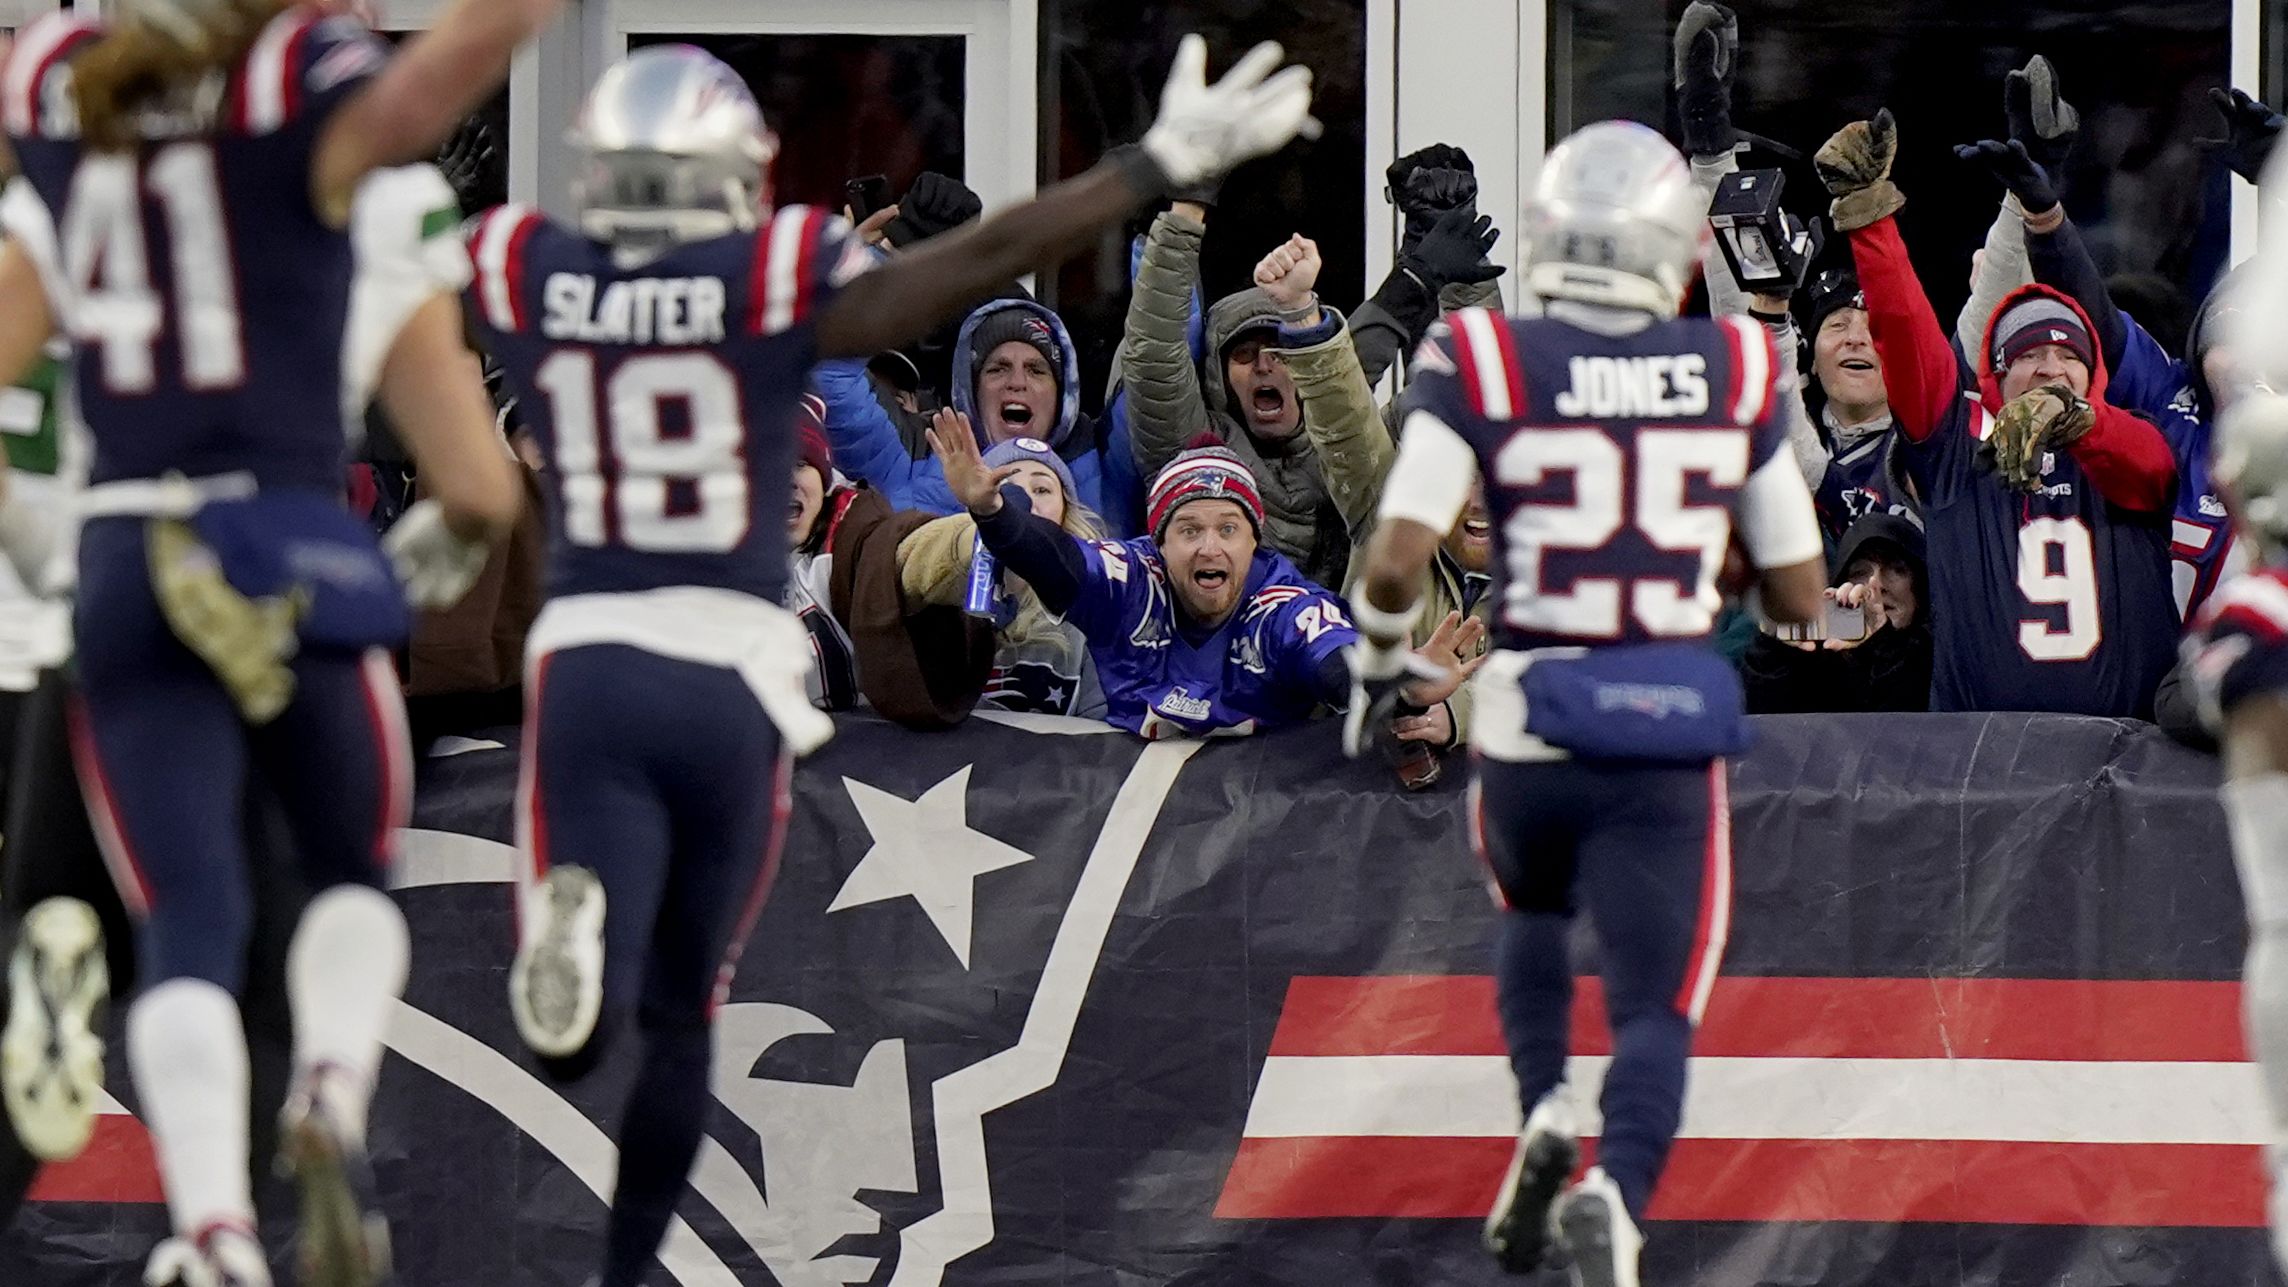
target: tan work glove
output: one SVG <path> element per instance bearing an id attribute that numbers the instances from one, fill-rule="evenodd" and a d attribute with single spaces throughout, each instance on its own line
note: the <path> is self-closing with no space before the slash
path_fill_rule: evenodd
<path id="1" fill-rule="evenodd" d="M 1903 208 L 1904 196 L 1889 178 L 1897 147 L 1895 120 L 1885 108 L 1870 121 L 1853 122 L 1840 129 L 1815 153 L 1815 168 L 1833 197 L 1830 220 L 1838 231 L 1848 232 L 1869 226 Z"/>

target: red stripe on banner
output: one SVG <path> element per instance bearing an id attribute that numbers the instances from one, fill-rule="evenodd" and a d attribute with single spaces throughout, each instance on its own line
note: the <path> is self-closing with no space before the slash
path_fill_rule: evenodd
<path id="1" fill-rule="evenodd" d="M 2261 1150 L 2252 1146 L 2080 1144 L 1964 1141 L 1760 1141 L 1679 1139 L 1649 1213 L 1653 1219 L 1678 1221 L 1939 1223 L 2260 1228 L 2265 1224 Z M 1382 1218 L 1480 1219 L 1489 1210 L 1513 1146 L 1510 1140 L 1473 1138 L 1322 1137 L 1243 1140 L 1215 1212 L 1223 1219 Z M 1594 1142 L 1584 1141 L 1584 1167 L 1594 1161 Z"/>
<path id="2" fill-rule="evenodd" d="M 91 1141 L 79 1156 L 71 1161 L 48 1164 L 38 1174 L 26 1197 L 32 1201 L 60 1202 L 161 1203 L 164 1195 L 151 1142 L 145 1127 L 133 1117 L 112 1113 L 97 1116 Z"/>
<path id="3" fill-rule="evenodd" d="M 1692 1052 L 1702 1056 L 1766 1057 L 1957 1058 L 2142 1062 L 2245 1062 L 2237 981 L 2147 981 L 1723 977 L 1717 980 Z M 1268 1052 L 1275 1056 L 1350 1055 L 1506 1055 L 1496 1016 L 1494 981 L 1483 976 L 1391 976 L 1368 978 L 1295 977 Z M 1586 1056 L 1611 1053 L 1599 980 L 1577 979 L 1570 1050 Z"/>

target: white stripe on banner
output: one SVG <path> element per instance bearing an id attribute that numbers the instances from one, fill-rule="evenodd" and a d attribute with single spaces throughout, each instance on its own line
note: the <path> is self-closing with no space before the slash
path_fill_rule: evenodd
<path id="1" fill-rule="evenodd" d="M 2023 1060 L 1706 1057 L 1691 1061 L 1682 1138 L 1845 1140 L 1972 1140 L 2083 1143 L 2252 1145 L 2270 1142 L 2259 1080 L 2251 1063 L 2080 1062 Z M 1258 1084 L 1244 1133 L 1257 1138 L 1368 1136 L 1505 1138 L 1521 1126 L 1510 1062 L 1503 1055 L 1270 1057 Z M 1605 1055 L 1572 1057 L 1567 1080 L 1593 1134 L 1597 1093 L 1610 1060 Z"/>
<path id="2" fill-rule="evenodd" d="M 770 225 L 769 235 L 765 306 L 762 331 L 767 335 L 782 332 L 794 325 L 804 235 L 809 226 L 808 211 L 800 206 L 779 212 Z"/>
<path id="3" fill-rule="evenodd" d="M 1483 414 L 1490 420 L 1506 420 L 1516 413 L 1510 395 L 1511 386 L 1505 350 L 1495 332 L 1496 323 L 1491 313 L 1483 309 L 1472 308 L 1459 311 L 1453 315 L 1460 322 L 1478 382 Z"/>

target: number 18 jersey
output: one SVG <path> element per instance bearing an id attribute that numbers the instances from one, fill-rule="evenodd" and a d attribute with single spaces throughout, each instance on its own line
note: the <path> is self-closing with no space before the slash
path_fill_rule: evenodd
<path id="1" fill-rule="evenodd" d="M 1550 318 L 1507 319 L 1484 310 L 1462 310 L 1433 328 L 1416 358 L 1402 456 L 1382 512 L 1439 526 L 1457 513 L 1474 463 L 1496 525 L 1495 647 L 1507 650 L 1705 640 L 1722 603 L 1716 585 L 1738 520 L 1740 533 L 1758 567 L 1786 566 L 1819 557 L 1820 536 L 1799 468 L 1786 448 L 1784 398 L 1795 396 L 1792 379 L 1763 328 L 1745 319 L 1675 319 L 1613 337 Z M 1427 477 L 1408 461 L 1450 438 L 1443 475 L 1446 495 L 1425 506 L 1395 492 Z"/>
<path id="2" fill-rule="evenodd" d="M 509 205 L 472 224 L 471 245 L 476 271 L 469 293 L 480 342 L 499 361 L 548 460 L 551 596 L 638 592 L 672 586 L 727 588 L 779 604 L 788 572 L 788 524 L 798 403 L 816 356 L 815 320 L 839 284 L 862 265 L 842 219 L 804 206 L 782 208 L 764 228 L 681 245 L 636 266 L 621 266 L 611 246 L 555 225 L 528 208 Z"/>

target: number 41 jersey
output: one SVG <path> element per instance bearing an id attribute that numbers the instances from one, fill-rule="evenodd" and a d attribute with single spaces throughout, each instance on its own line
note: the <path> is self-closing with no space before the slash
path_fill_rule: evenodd
<path id="1" fill-rule="evenodd" d="M 475 277 L 468 291 L 480 341 L 503 367 L 549 463 L 550 595 L 629 593 L 674 586 L 715 587 L 780 603 L 788 569 L 788 525 L 798 402 L 816 357 L 815 320 L 835 289 L 864 266 L 843 220 L 818 209 L 786 206 L 760 229 L 679 245 L 634 267 L 622 267 L 609 245 L 557 226 L 528 208 L 508 205 L 471 225 Z"/>
<path id="2" fill-rule="evenodd" d="M 1741 318 L 1668 320 L 1614 337 L 1550 318 L 1509 319 L 1476 309 L 1459 311 L 1433 328 L 1417 355 L 1405 431 L 1452 439 L 1450 474 L 1466 480 L 1474 463 L 1497 529 L 1496 649 L 1700 641 L 1710 634 L 1722 601 L 1716 585 L 1737 522 L 1757 566 L 1786 566 L 1820 556 L 1820 536 L 1800 470 L 1786 448 L 1784 399 L 1796 394 L 1764 328 Z M 1420 509 L 1401 496 L 1383 512 L 1435 521 L 1456 493 Z"/>
<path id="3" fill-rule="evenodd" d="M 296 4 L 270 20 L 235 67 L 212 76 L 173 110 L 149 109 L 137 121 L 143 140 L 132 150 L 98 153 L 81 140 L 73 90 L 73 59 L 106 35 L 100 23 L 55 12 L 24 29 L 0 66 L 0 113 L 24 175 L 0 204 L 0 220 L 37 266 L 57 325 L 75 341 L 75 393 L 95 444 L 92 482 L 248 472 L 262 486 L 340 491 L 346 460 L 342 354 L 355 261 L 349 233 L 326 225 L 312 205 L 311 160 L 328 120 L 387 62 L 387 49 L 355 19 Z"/>

